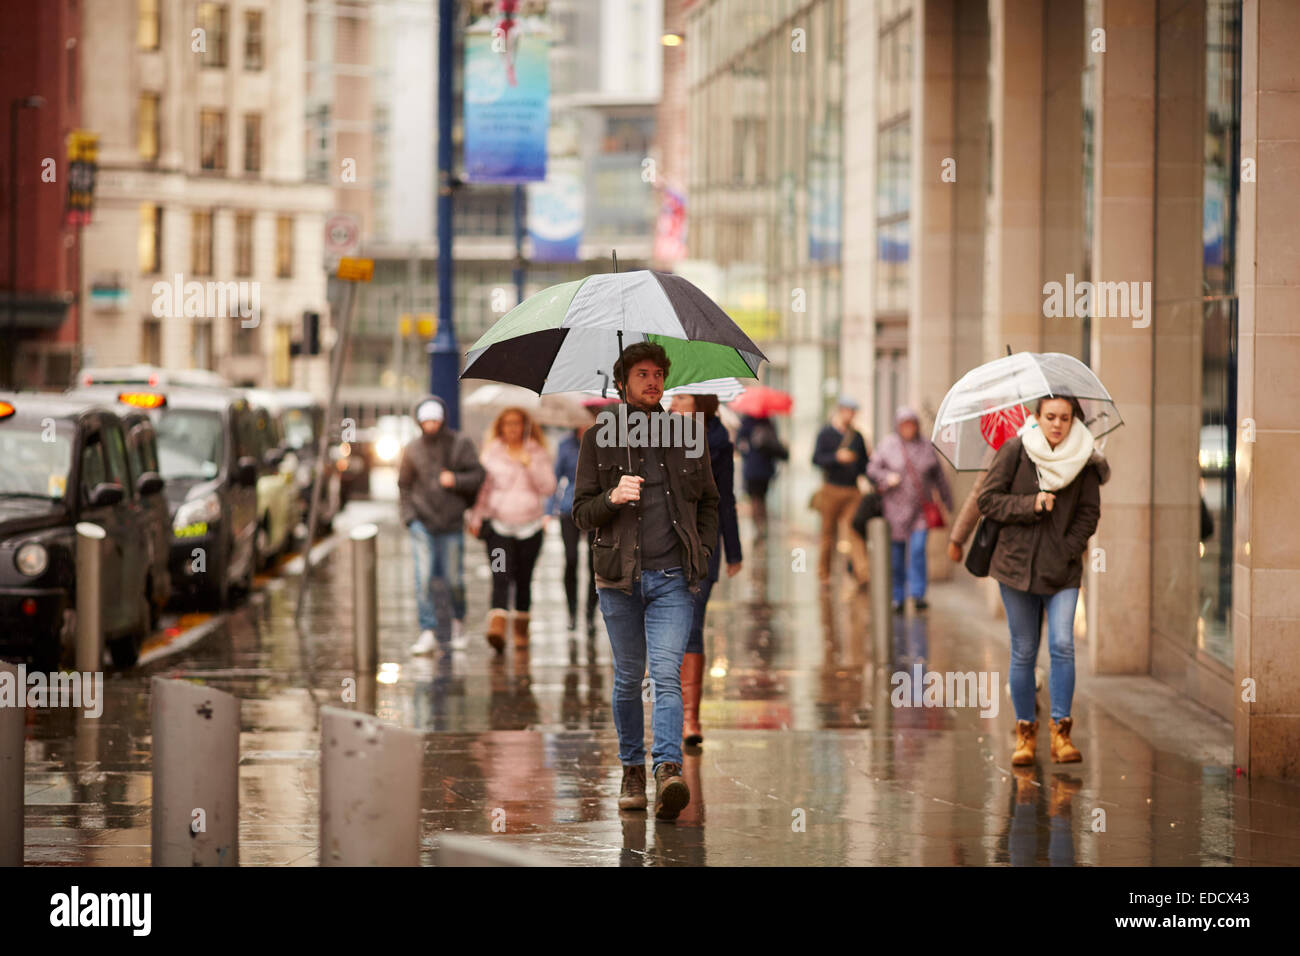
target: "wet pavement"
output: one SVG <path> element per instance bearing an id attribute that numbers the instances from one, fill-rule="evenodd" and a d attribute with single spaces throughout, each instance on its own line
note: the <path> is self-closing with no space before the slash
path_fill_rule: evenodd
<path id="1" fill-rule="evenodd" d="M 317 864 L 319 707 L 344 704 L 345 681 L 352 676 L 349 526 L 379 523 L 380 678 L 374 687 L 374 711 L 384 720 L 427 731 L 422 786 L 422 859 L 430 864 L 441 832 L 476 834 L 579 865 L 1300 865 L 1300 785 L 1242 778 L 1231 765 L 1231 727 L 1148 678 L 1079 678 L 1074 711 L 1083 764 L 1051 764 L 1044 716 L 1036 768 L 1011 768 L 1014 719 L 1005 693 L 1008 641 L 969 581 L 933 585 L 929 613 L 894 616 L 891 661 L 875 661 L 866 594 L 842 584 L 824 593 L 793 549 L 816 547 L 808 534 L 776 533 L 766 548 L 747 547 L 745 571 L 715 588 L 706 633 L 703 746 L 684 758 L 693 800 L 674 826 L 616 810 L 620 771 L 610 711 L 610 654 L 602 624 L 593 636 L 567 631 L 558 528 L 550 529 L 535 580 L 532 652 L 496 659 L 481 636 L 490 576 L 481 543 L 467 541 L 471 647 L 435 661 L 409 656 L 416 629 L 411 557 L 397 520 L 391 476 L 379 475 L 373 501 L 350 503 L 333 538 L 316 548 L 322 559 L 308 591 L 306 641 L 292 627 L 301 561 L 290 561 L 241 609 L 155 647 L 136 672 L 107 678 L 104 716 L 92 720 L 73 710 L 29 710 L 26 755 L 26 861 L 38 865 L 148 865 L 150 830 L 150 676 L 196 680 L 241 697 L 240 860 L 244 866 Z M 894 706 L 891 674 L 925 672 L 997 672 L 996 717 L 971 706 Z"/>

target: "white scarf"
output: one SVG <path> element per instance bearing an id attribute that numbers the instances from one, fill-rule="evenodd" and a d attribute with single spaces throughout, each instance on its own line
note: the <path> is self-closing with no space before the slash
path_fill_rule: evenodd
<path id="1" fill-rule="evenodd" d="M 1054 492 L 1071 483 L 1089 460 L 1094 449 L 1094 439 L 1089 429 L 1080 419 L 1074 418 L 1070 432 L 1053 450 L 1034 416 L 1030 415 L 1019 433 L 1026 452 L 1037 467 L 1040 490 Z"/>

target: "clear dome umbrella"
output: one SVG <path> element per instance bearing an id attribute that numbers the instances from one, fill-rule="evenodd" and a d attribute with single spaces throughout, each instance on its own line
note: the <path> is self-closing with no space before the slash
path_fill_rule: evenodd
<path id="1" fill-rule="evenodd" d="M 1042 353 L 1020 352 L 986 363 L 966 373 L 946 394 L 937 413 L 931 440 L 935 448 L 959 471 L 987 469 L 1001 443 L 1016 434 L 1036 400 L 1047 397 L 1074 397 L 1080 401 L 1085 423 L 1096 439 L 1124 424 L 1108 391 L 1090 368 L 1075 357 L 1062 353 Z"/>

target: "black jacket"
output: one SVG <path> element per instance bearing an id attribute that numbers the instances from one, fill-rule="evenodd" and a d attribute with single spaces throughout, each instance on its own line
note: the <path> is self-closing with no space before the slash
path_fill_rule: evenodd
<path id="1" fill-rule="evenodd" d="M 405 526 L 417 518 L 430 532 L 441 533 L 462 530 L 464 511 L 472 505 L 485 476 L 473 443 L 470 439 L 450 429 L 445 425 L 431 438 L 423 434 L 414 439 L 404 448 L 399 468 L 398 482 L 400 519 Z M 455 483 L 452 489 L 443 488 L 438 478 L 445 468 L 455 474 Z"/>
<path id="2" fill-rule="evenodd" d="M 812 458 L 813 464 L 822 470 L 827 484 L 845 487 L 856 487 L 858 476 L 867 474 L 868 454 L 864 440 L 860 432 L 853 430 L 847 442 L 844 441 L 845 436 L 828 423 L 818 435 Z M 842 443 L 844 447 L 856 454 L 856 460 L 851 463 L 842 463 L 837 461 L 835 456 Z"/>

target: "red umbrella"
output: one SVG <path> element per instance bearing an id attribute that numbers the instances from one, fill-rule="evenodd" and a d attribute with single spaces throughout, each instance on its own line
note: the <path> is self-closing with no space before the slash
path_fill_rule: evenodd
<path id="1" fill-rule="evenodd" d="M 984 439 L 994 451 L 998 450 L 1006 440 L 1016 435 L 1026 421 L 1026 408 L 1022 405 L 1017 405 L 982 415 L 979 421 L 979 429 Z"/>
<path id="2" fill-rule="evenodd" d="M 775 414 L 788 414 L 792 408 L 792 397 L 786 392 L 763 385 L 755 385 L 747 388 L 743 394 L 728 404 L 731 410 L 739 414 L 762 418 Z"/>

